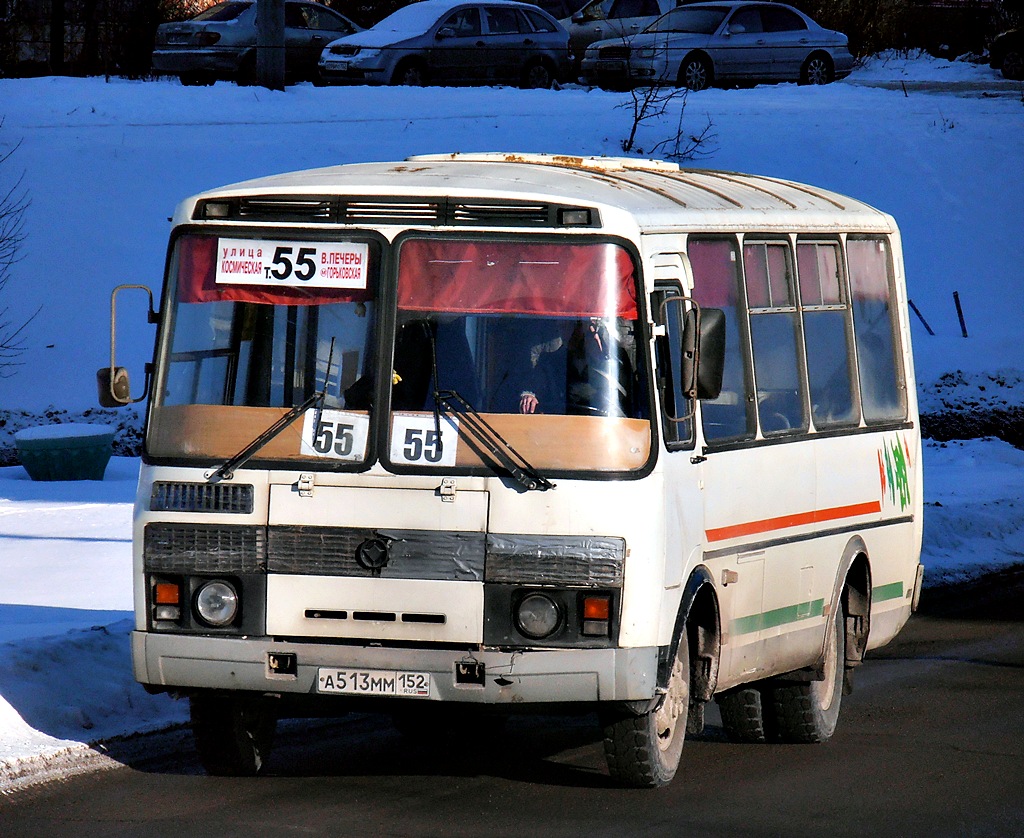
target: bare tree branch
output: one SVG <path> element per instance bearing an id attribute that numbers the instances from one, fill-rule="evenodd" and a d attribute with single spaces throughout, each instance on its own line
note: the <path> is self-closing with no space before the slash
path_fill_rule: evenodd
<path id="1" fill-rule="evenodd" d="M 21 247 L 25 240 L 25 215 L 30 204 L 28 193 L 23 187 L 24 174 L 20 174 L 9 188 L 0 192 L 0 299 L 13 275 L 12 268 L 22 258 Z M 11 319 L 9 306 L 1 306 L 0 311 L 0 379 L 14 375 L 21 364 L 15 360 L 24 352 L 25 329 L 38 314 L 42 307 L 20 323 Z M 10 150 L 0 154 L 0 168 L 8 163 L 21 144 L 19 140 Z M 0 130 L 4 120 L 0 119 Z"/>

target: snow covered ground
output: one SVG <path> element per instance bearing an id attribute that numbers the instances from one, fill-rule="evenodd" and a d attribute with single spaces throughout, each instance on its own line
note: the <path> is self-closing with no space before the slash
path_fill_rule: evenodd
<path id="1" fill-rule="evenodd" d="M 19 373 L 0 382 L 0 448 L 21 424 L 76 419 L 95 402 L 94 370 L 108 363 L 109 291 L 121 282 L 160 282 L 169 217 L 177 200 L 202 189 L 267 173 L 360 160 L 384 160 L 437 151 L 515 150 L 617 155 L 629 128 L 628 95 L 573 87 L 562 90 L 314 88 L 303 84 L 278 93 L 226 84 L 186 89 L 173 82 L 48 78 L 0 81 L 0 155 L 22 143 L 0 174 L 0 196 L 22 170 L 30 199 L 23 256 L 0 302 L 12 323 L 40 310 L 28 330 Z M 935 335 L 915 319 L 913 336 L 923 406 L 933 411 L 967 402 L 986 407 L 1024 407 L 1024 345 L 1020 329 L 1024 272 L 1024 93 L 1001 81 L 984 65 L 894 56 L 872 60 L 844 82 L 817 89 L 785 85 L 705 92 L 689 96 L 684 123 L 696 133 L 710 120 L 714 137 L 699 165 L 803 180 L 858 197 L 895 215 L 902 227 L 910 293 Z M 184 721 L 184 704 L 146 694 L 131 678 L 128 643 L 131 620 L 131 510 L 138 460 L 114 456 L 102 482 L 35 483 L 20 466 L 0 468 L 0 790 L 14 787 L 44 764 L 80 762 L 89 742 Z M 925 453 L 925 560 L 929 580 L 953 579 L 1023 560 L 1024 539 L 1024 452 L 996 440 L 928 444 Z M 129 312 L 119 333 L 119 362 L 129 363 L 137 386 L 153 338 L 138 312 Z M 641 130 L 641 147 L 674 132 L 677 113 Z M 951 292 L 959 291 L 971 337 L 962 338 Z"/>

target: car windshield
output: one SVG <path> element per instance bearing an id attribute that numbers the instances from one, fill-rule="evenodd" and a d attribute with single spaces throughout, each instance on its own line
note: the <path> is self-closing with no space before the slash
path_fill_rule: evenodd
<path id="1" fill-rule="evenodd" d="M 439 18 L 437 6 L 432 4 L 414 3 L 398 10 L 373 26 L 370 30 L 416 34 L 422 34 L 431 28 Z"/>
<path id="2" fill-rule="evenodd" d="M 661 17 L 647 28 L 646 32 L 673 32 L 703 34 L 710 35 L 718 29 L 729 10 L 725 9 L 708 7 L 680 7 L 672 10 Z"/>
<path id="3" fill-rule="evenodd" d="M 246 2 L 228 2 L 215 5 L 207 9 L 196 16 L 192 20 L 199 22 L 222 22 L 234 20 L 247 10 L 253 4 Z"/>

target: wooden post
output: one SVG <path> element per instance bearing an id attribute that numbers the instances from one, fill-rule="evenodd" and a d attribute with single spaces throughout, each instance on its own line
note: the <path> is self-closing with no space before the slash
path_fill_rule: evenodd
<path id="1" fill-rule="evenodd" d="M 285 90 L 285 0 L 257 0 L 257 46 L 256 79 L 257 84 L 271 90 Z"/>

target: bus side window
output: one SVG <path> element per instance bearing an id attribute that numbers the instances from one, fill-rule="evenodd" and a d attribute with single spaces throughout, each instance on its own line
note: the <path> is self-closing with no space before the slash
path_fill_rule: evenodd
<path id="1" fill-rule="evenodd" d="M 726 336 L 725 359 L 722 391 L 718 399 L 701 402 L 702 425 L 705 440 L 709 442 L 754 437 L 755 422 L 750 372 L 746 360 L 743 337 L 746 331 L 741 325 L 739 298 L 740 266 L 736 239 L 723 237 L 703 239 L 691 237 L 687 244 L 687 252 L 694 279 L 694 297 L 699 305 L 722 309 L 726 319 Z"/>
<path id="2" fill-rule="evenodd" d="M 847 245 L 862 406 L 866 424 L 877 424 L 903 420 L 906 416 L 905 388 L 902 382 L 899 349 L 892 300 L 892 270 L 886 240 L 874 238 L 856 239 L 850 238 Z"/>
<path id="3" fill-rule="evenodd" d="M 800 241 L 797 245 L 797 262 L 812 415 L 815 428 L 819 429 L 855 425 L 860 421 L 855 399 L 852 338 L 848 304 L 845 298 L 841 254 L 838 242 Z"/>
<path id="4" fill-rule="evenodd" d="M 658 337 L 655 345 L 657 385 L 661 396 L 663 419 L 663 431 L 667 449 L 674 450 L 693 447 L 693 428 L 691 419 L 680 421 L 673 417 L 688 416 L 693 409 L 693 402 L 686 395 L 682 388 L 682 346 L 684 305 L 681 300 L 673 300 L 662 307 L 662 302 L 667 298 L 683 296 L 682 289 L 676 285 L 657 286 L 651 303 L 658 323 L 666 327 L 666 334 Z"/>
<path id="5" fill-rule="evenodd" d="M 744 269 L 750 325 L 759 420 L 764 435 L 807 429 L 801 362 L 799 315 L 796 308 L 792 266 L 788 242 L 782 241 L 744 243 Z"/>

